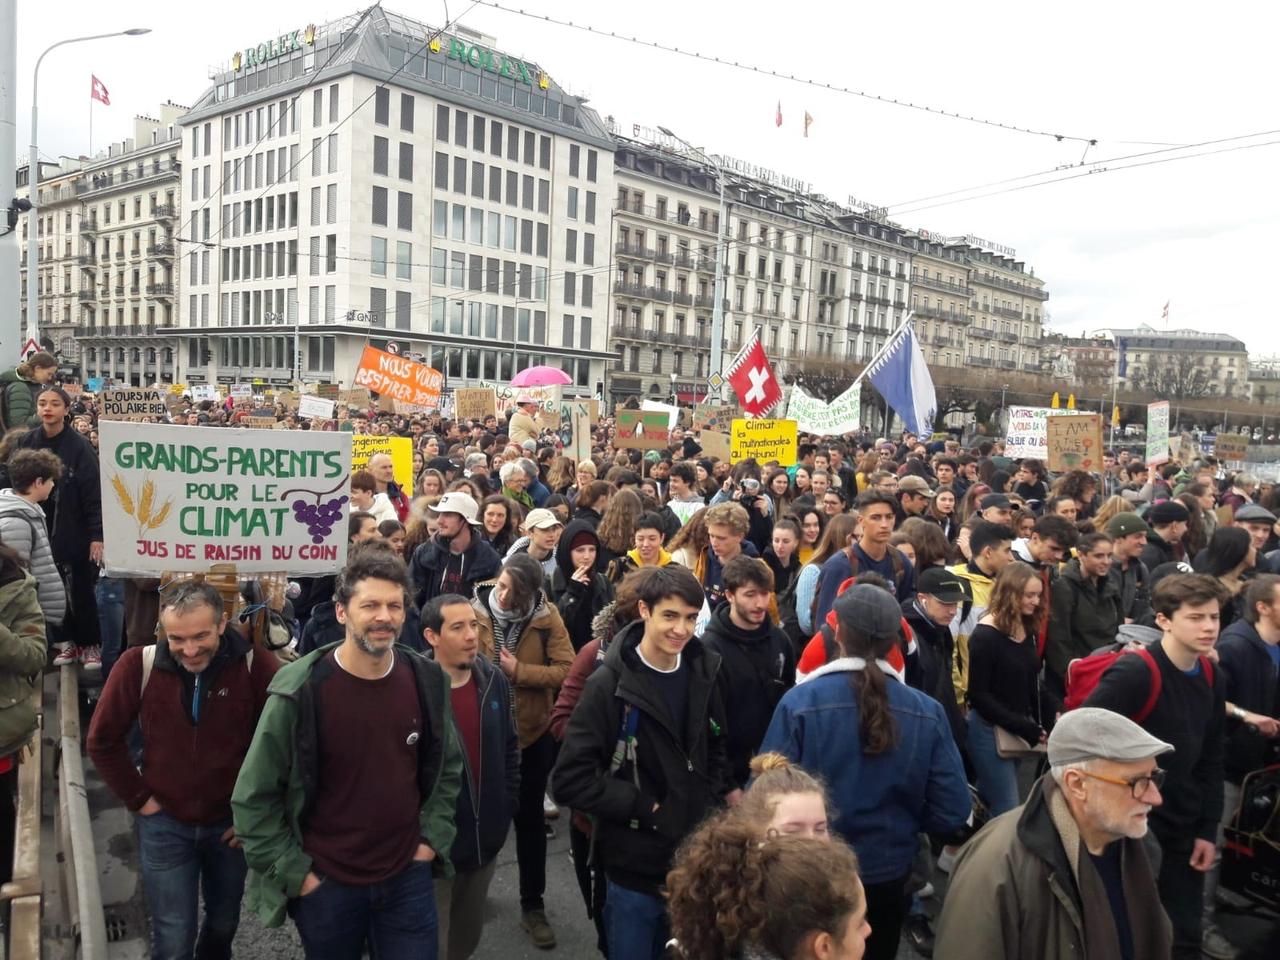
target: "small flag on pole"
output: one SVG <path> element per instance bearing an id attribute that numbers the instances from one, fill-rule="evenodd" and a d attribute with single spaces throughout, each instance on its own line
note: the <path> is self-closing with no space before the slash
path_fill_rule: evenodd
<path id="1" fill-rule="evenodd" d="M 95 76 L 91 75 L 91 99 L 97 100 L 107 106 L 110 105 L 109 93 L 104 84 Z"/>
<path id="2" fill-rule="evenodd" d="M 1163 308 L 1162 315 L 1162 319 L 1167 322 L 1169 314 L 1169 308 L 1171 302 L 1167 301 Z"/>
<path id="3" fill-rule="evenodd" d="M 777 104 L 775 120 L 775 125 L 778 127 L 782 127 L 783 119 L 780 99 Z"/>
<path id="4" fill-rule="evenodd" d="M 808 138 L 809 127 L 813 122 L 812 116 L 805 110 L 804 117 L 804 137 Z"/>

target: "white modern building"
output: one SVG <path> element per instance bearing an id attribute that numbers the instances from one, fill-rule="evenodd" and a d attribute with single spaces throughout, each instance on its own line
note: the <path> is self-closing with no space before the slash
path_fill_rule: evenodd
<path id="1" fill-rule="evenodd" d="M 535 62 L 498 51 L 495 40 L 460 28 L 448 35 L 375 6 L 366 13 L 319 26 L 305 25 L 235 54 L 182 122 L 183 205 L 180 235 L 182 380 L 193 383 L 255 380 L 279 384 L 293 380 L 297 361 L 303 381 L 350 383 L 364 346 L 394 344 L 445 372 L 448 388 L 501 379 L 534 362 L 561 367 L 573 377 L 577 392 L 593 392 L 606 362 L 609 210 L 613 194 L 613 143 L 595 111 L 555 83 Z"/>

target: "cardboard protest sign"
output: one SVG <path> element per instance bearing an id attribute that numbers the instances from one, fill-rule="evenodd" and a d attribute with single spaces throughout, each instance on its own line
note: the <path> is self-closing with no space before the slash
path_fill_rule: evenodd
<path id="1" fill-rule="evenodd" d="M 719 460 L 728 460 L 730 456 L 730 439 L 729 434 L 707 430 L 703 430 L 700 435 L 699 440 L 702 450 L 702 456 Z"/>
<path id="2" fill-rule="evenodd" d="M 244 427 L 250 429 L 260 429 L 273 430 L 277 428 L 278 421 L 272 416 L 246 416 L 241 419 L 240 424 Z"/>
<path id="3" fill-rule="evenodd" d="M 1007 410 L 1008 422 L 1006 440 L 1005 456 L 1012 460 L 1032 458 L 1042 461 L 1047 460 L 1048 452 L 1046 418 L 1050 415 L 1072 416 L 1077 414 L 1084 415 L 1086 411 L 1055 410 L 1043 407 L 1009 406 Z"/>
<path id="4" fill-rule="evenodd" d="M 562 407 L 566 415 L 562 421 L 563 432 L 567 432 L 564 453 L 576 462 L 580 462 L 591 457 L 593 430 L 596 421 L 592 414 L 592 401 L 580 400 L 570 400 L 563 403 Z"/>
<path id="5" fill-rule="evenodd" d="M 496 392 L 491 388 L 464 388 L 453 391 L 454 403 L 454 417 L 459 420 L 482 420 L 487 416 L 496 416 L 497 410 Z"/>
<path id="6" fill-rule="evenodd" d="M 635 410 L 619 407 L 615 413 L 616 435 L 613 444 L 616 449 L 664 449 L 668 446 L 669 421 L 667 412 Z"/>
<path id="7" fill-rule="evenodd" d="M 355 386 L 364 387 L 384 397 L 426 408 L 438 408 L 443 384 L 443 376 L 440 371 L 389 352 L 366 346 L 355 374 L 354 381 Z"/>
<path id="8" fill-rule="evenodd" d="M 328 574 L 346 563 L 351 436 L 336 432 L 267 432 L 243 429 L 104 422 L 100 424 L 101 475 L 106 566 L 109 572 L 157 576 L 166 571 L 208 571 L 212 563 L 232 563 L 240 573 L 284 571 L 293 574 Z"/>
<path id="9" fill-rule="evenodd" d="M 1050 471 L 1059 472 L 1074 470 L 1094 471 L 1100 469 L 1102 460 L 1102 418 L 1101 414 L 1059 415 L 1055 412 L 1046 418 L 1047 466 Z"/>
<path id="10" fill-rule="evenodd" d="M 337 400 L 340 393 L 339 385 L 332 383 L 317 383 L 315 395 L 326 399 Z"/>
<path id="11" fill-rule="evenodd" d="M 391 455 L 395 482 L 407 496 L 413 496 L 413 451 L 412 438 L 369 435 L 362 434 L 353 436 L 351 450 L 351 472 L 365 468 L 372 457 L 377 454 L 384 453 Z"/>
<path id="12" fill-rule="evenodd" d="M 349 407 L 355 409 L 365 409 L 369 407 L 372 402 L 369 389 L 361 387 L 343 391 L 340 395 L 340 401 Z"/>
<path id="13" fill-rule="evenodd" d="M 145 420 L 152 417 L 165 417 L 168 413 L 168 407 L 160 390 L 151 388 L 114 388 L 104 391 L 100 400 L 100 419 L 113 420 Z"/>
<path id="14" fill-rule="evenodd" d="M 1249 438 L 1243 435 L 1219 433 L 1216 438 L 1214 449 L 1215 455 L 1221 460 L 1229 462 L 1245 462 L 1249 442 Z"/>
<path id="15" fill-rule="evenodd" d="M 334 414 L 335 400 L 305 395 L 299 399 L 298 414 L 300 418 L 321 418 L 325 419 L 332 418 Z"/>
<path id="16" fill-rule="evenodd" d="M 696 431 L 707 430 L 727 434 L 731 427 L 732 420 L 739 416 L 739 409 L 733 405 L 699 404 L 693 410 L 692 428 Z"/>
<path id="17" fill-rule="evenodd" d="M 1150 467 L 1166 463 L 1170 460 L 1169 413 L 1169 401 L 1162 401 L 1148 404 L 1148 413 L 1146 439 L 1146 462 Z"/>
<path id="18" fill-rule="evenodd" d="M 500 415 L 511 409 L 517 396 L 527 395 L 537 402 L 544 412 L 554 412 L 558 410 L 562 394 L 561 385 L 553 385 L 526 387 L 513 387 L 508 384 L 486 381 L 480 381 L 480 387 L 493 389 L 496 397 L 497 410 Z"/>
<path id="19" fill-rule="evenodd" d="M 791 466 L 798 462 L 798 426 L 796 421 L 779 419 L 743 419 L 733 420 L 730 436 L 729 462 L 734 463 L 753 458 L 762 466 L 776 463 L 781 466 Z"/>

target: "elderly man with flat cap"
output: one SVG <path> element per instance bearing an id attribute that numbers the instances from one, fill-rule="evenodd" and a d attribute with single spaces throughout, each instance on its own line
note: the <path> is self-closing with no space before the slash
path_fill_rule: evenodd
<path id="1" fill-rule="evenodd" d="M 1026 804 L 993 820 L 966 845 L 957 859 L 939 923 L 935 956 L 940 960 L 1140 960 L 1170 957 L 1173 930 L 1158 898 L 1155 876 L 1143 846 L 1149 812 L 1162 802 L 1157 757 L 1174 749 L 1122 715 L 1087 706 L 1064 714 L 1048 739 L 1049 772 L 1033 789 Z"/>

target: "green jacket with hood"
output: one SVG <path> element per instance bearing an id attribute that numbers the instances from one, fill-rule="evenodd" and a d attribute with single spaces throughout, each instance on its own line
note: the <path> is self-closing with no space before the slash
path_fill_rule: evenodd
<path id="1" fill-rule="evenodd" d="M 251 871 L 246 889 L 246 903 L 268 927 L 282 925 L 288 900 L 297 897 L 313 860 L 301 847 L 303 826 L 319 786 L 319 755 L 316 689 L 333 671 L 323 660 L 338 644 L 329 644 L 281 668 L 271 682 L 266 703 L 231 797 L 234 826 Z M 422 840 L 436 852 L 436 873 L 451 874 L 447 858 L 456 834 L 455 811 L 463 767 L 461 750 L 452 718 L 449 676 L 434 662 L 399 644 L 394 653 L 408 662 L 414 672 L 424 719 L 424 735 L 419 747 L 420 828 Z"/>
<path id="2" fill-rule="evenodd" d="M 3 427 L 5 431 L 16 428 L 34 427 L 39 423 L 36 417 L 35 389 L 41 385 L 36 382 L 22 377 L 15 368 L 0 372 L 0 393 L 4 394 L 0 400 L 0 410 L 3 414 Z"/>
<path id="3" fill-rule="evenodd" d="M 35 579 L 28 573 L 22 570 L 19 575 L 0 585 L 0 757 L 8 756 L 18 751 L 30 740 L 38 725 L 37 712 L 32 696 L 46 661 L 47 649 L 44 618 L 39 604 Z"/>

